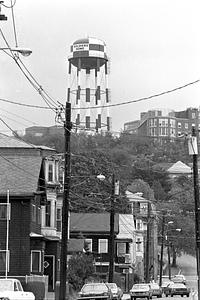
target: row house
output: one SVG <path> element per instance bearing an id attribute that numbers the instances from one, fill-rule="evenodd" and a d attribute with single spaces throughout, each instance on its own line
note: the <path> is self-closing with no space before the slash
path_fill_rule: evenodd
<path id="1" fill-rule="evenodd" d="M 4 276 L 7 269 L 9 276 L 23 276 L 32 274 L 43 275 L 48 275 L 49 279 L 49 289 L 53 290 L 59 275 L 59 261 L 60 239 L 57 233 L 56 211 L 57 191 L 59 185 L 58 178 L 58 164 L 59 160 L 54 149 L 43 146 L 36 146 L 25 142 L 17 138 L 0 134 L 0 178 L 1 182 L 0 191 L 0 275 Z M 8 261 L 6 269 L 5 261 Z M 9 214 L 7 213 L 9 208 Z"/>
<path id="2" fill-rule="evenodd" d="M 149 276 L 150 280 L 157 281 L 158 275 L 158 245 L 157 222 L 157 217 L 155 207 L 151 201 L 142 197 L 142 193 L 132 193 L 127 190 L 126 194 L 130 202 L 132 210 L 132 213 L 135 225 L 135 230 L 136 252 L 136 257 L 135 268 L 136 272 L 139 276 L 142 282 L 145 278 L 145 271 L 146 267 L 145 263 L 146 259 L 146 246 L 148 241 L 149 245 Z M 149 240 L 147 241 L 147 228 L 149 225 Z"/>

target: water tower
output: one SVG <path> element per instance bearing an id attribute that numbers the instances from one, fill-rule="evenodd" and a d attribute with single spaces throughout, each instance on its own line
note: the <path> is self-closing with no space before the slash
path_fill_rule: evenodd
<path id="1" fill-rule="evenodd" d="M 111 121 L 109 113 L 109 107 L 104 107 L 109 105 L 108 74 L 108 63 L 109 61 L 106 52 L 106 44 L 101 40 L 89 37 L 87 38 L 77 40 L 71 45 L 70 54 L 68 58 L 69 63 L 68 78 L 68 84 L 67 101 L 71 103 L 72 111 L 72 121 L 78 131 L 82 129 L 87 130 L 90 132 L 103 132 L 111 130 Z"/>

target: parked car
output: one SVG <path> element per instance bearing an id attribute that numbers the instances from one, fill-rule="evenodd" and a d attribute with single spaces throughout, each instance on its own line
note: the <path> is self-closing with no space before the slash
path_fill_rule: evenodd
<path id="1" fill-rule="evenodd" d="M 94 300 L 98 299 L 105 300 L 112 300 L 112 294 L 110 288 L 104 283 L 87 283 L 82 287 L 80 293 L 79 291 L 79 295 L 78 299 L 85 300 L 83 299 Z"/>
<path id="2" fill-rule="evenodd" d="M 190 291 L 190 290 L 185 284 L 181 283 L 172 283 L 168 285 L 165 292 L 166 297 L 171 296 L 173 297 L 175 295 L 181 295 L 183 297 L 185 294 L 188 298 L 189 297 Z"/>
<path id="3" fill-rule="evenodd" d="M 121 289 L 122 288 L 120 288 L 115 284 L 117 283 L 106 283 L 106 284 L 110 289 L 112 293 L 112 298 L 117 300 L 121 300 L 123 295 L 123 293 Z"/>
<path id="4" fill-rule="evenodd" d="M 161 298 L 162 296 L 162 288 L 157 284 L 159 283 L 150 283 L 150 285 L 152 292 L 152 296 L 157 296 L 157 298 Z"/>
<path id="5" fill-rule="evenodd" d="M 179 275 L 175 275 L 172 277 L 172 281 L 175 283 L 181 283 L 186 284 L 186 279 L 184 275 L 182 274 L 177 274 Z"/>
<path id="6" fill-rule="evenodd" d="M 152 291 L 149 284 L 134 284 L 130 291 L 130 296 L 131 300 L 135 300 L 137 298 L 143 298 L 152 299 Z"/>
<path id="7" fill-rule="evenodd" d="M 162 289 L 162 293 L 165 293 L 166 290 L 169 284 L 170 286 L 170 284 L 174 282 L 172 280 L 171 282 L 168 278 L 165 282 L 165 279 L 162 283 L 161 287 Z"/>
<path id="8" fill-rule="evenodd" d="M 31 292 L 27 292 L 23 291 L 23 289 L 21 283 L 18 279 L 12 278 L 7 278 L 9 279 L 3 278 L 1 278 L 0 281 L 0 299 L 3 300 L 35 300 L 35 297 L 33 293 Z"/>

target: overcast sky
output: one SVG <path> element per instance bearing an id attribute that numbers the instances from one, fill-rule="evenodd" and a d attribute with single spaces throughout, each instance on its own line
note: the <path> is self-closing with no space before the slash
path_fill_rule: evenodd
<path id="1" fill-rule="evenodd" d="M 23 61 L 42 87 L 56 100 L 65 103 L 66 99 L 68 58 L 70 45 L 77 39 L 89 36 L 104 40 L 107 46 L 107 51 L 111 61 L 111 71 L 109 81 L 112 103 L 119 103 L 145 97 L 178 87 L 190 82 L 200 79 L 200 19 L 199 15 L 200 9 L 200 0 L 76 0 L 16 0 L 14 10 L 18 43 L 19 47 L 27 47 L 32 49 L 32 55 L 23 59 Z M 167 109 L 182 110 L 188 107 L 199 107 L 200 93 L 200 82 L 179 91 L 149 100 L 117 107 L 111 109 L 113 130 L 120 131 L 124 123 L 132 120 L 139 119 L 141 111 L 160 108 Z M 44 101 L 28 82 L 12 59 L 0 51 L 0 98 L 23 103 L 46 106 Z M 12 129 L 19 130 L 34 125 L 50 126 L 55 124 L 55 116 L 53 112 L 40 109 L 26 108 L 0 101 L 0 116 Z M 11 47 L 15 45 L 12 23 L 11 9 L 2 7 L 2 13 L 8 16 L 8 21 L 0 21 L 1 28 Z M 0 131 L 8 133 L 5 125 L 0 124 Z M 6 46 L 0 35 L 0 48 Z M 10 0 L 4 0 L 4 4 L 10 6 Z"/>

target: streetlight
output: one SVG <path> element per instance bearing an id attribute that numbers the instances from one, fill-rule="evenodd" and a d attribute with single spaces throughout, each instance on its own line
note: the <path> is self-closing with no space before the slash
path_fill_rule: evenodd
<path id="1" fill-rule="evenodd" d="M 115 197 L 117 195 L 119 195 L 119 181 L 115 179 L 115 174 L 112 174 L 112 185 L 111 200 L 110 219 L 110 240 L 109 259 L 109 275 L 108 282 L 113 282 L 114 268 L 114 256 L 115 258 L 114 249 L 115 251 L 114 244 L 114 221 L 115 211 L 114 207 Z M 101 181 L 105 180 L 105 176 L 101 174 L 96 177 Z"/>
<path id="2" fill-rule="evenodd" d="M 169 225 L 175 223 L 172 221 L 168 221 L 166 224 L 165 219 L 165 214 L 163 214 L 162 221 L 162 225 L 161 242 L 161 249 L 160 266 L 160 272 L 159 285 L 162 286 L 162 281 L 163 265 L 163 257 L 164 243 L 164 239 L 167 240 L 167 233 L 169 232 L 168 227 Z M 171 262 L 170 261 L 169 244 L 167 244 L 168 248 L 168 260 L 169 274 L 169 278 L 171 278 L 171 270 L 170 266 Z M 182 230 L 180 229 L 173 229 L 171 230 L 176 230 L 180 232 Z M 167 229 L 164 228 L 166 227 Z M 166 235 L 165 233 L 166 230 Z"/>
<path id="3" fill-rule="evenodd" d="M 32 50 L 28 48 L 15 47 L 11 48 L 7 47 L 1 47 L 0 50 L 4 50 L 2 51 L 6 50 L 4 51 L 8 50 L 15 53 L 19 53 L 24 56 L 26 57 L 30 55 L 32 52 Z"/>

